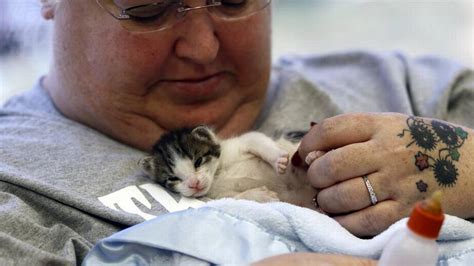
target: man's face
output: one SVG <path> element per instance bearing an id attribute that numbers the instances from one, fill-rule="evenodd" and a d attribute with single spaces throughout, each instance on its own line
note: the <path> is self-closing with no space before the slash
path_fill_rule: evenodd
<path id="1" fill-rule="evenodd" d="M 70 1 L 62 0 L 55 12 L 54 64 L 44 83 L 61 112 L 73 119 L 83 123 L 134 147 L 148 149 L 164 131 L 181 127 L 188 127 L 203 124 L 211 125 L 224 137 L 241 133 L 251 128 L 263 104 L 270 71 L 270 58 L 271 12 L 269 7 L 249 17 L 237 21 L 223 22 L 210 15 L 206 9 L 189 12 L 184 19 L 171 28 L 163 31 L 141 34 L 132 33 L 126 30 L 93 0 Z M 204 5 L 206 1 L 185 1 L 190 6 Z"/>

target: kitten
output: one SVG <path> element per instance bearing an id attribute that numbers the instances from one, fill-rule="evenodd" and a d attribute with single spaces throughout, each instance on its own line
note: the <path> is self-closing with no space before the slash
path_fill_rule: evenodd
<path id="1" fill-rule="evenodd" d="M 204 126 L 200 126 L 193 129 L 185 128 L 169 132 L 163 135 L 153 147 L 152 154 L 140 160 L 139 165 L 145 174 L 158 183 L 170 190 L 188 197 L 206 197 L 212 199 L 217 199 L 227 197 L 252 200 L 260 202 L 283 201 L 305 207 L 316 209 L 312 200 L 317 192 L 306 179 L 304 171 L 289 165 L 289 154 L 293 154 L 298 149 L 296 145 L 282 138 L 276 142 L 263 134 L 258 132 L 250 132 L 234 138 L 219 140 L 210 128 Z"/>

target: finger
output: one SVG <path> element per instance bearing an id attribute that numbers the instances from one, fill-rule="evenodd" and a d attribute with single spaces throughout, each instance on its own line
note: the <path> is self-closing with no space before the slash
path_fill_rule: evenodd
<path id="1" fill-rule="evenodd" d="M 307 171 L 307 176 L 311 184 L 317 188 L 326 188 L 336 183 L 341 182 L 356 176 L 362 176 L 369 173 L 378 171 L 383 163 L 380 155 L 374 151 L 378 148 L 375 141 L 367 141 L 367 142 L 351 144 L 328 152 L 312 162 Z"/>
<path id="2" fill-rule="evenodd" d="M 320 208 L 325 212 L 333 214 L 348 213 L 366 208 L 372 205 L 370 195 L 362 177 L 355 177 L 329 187 L 318 192 L 317 198 L 317 202 Z M 383 201 L 389 199 L 391 195 L 385 187 L 378 183 L 382 181 L 380 174 L 376 172 L 368 175 L 368 178 L 376 195 L 378 201 Z"/>
<path id="3" fill-rule="evenodd" d="M 375 125 L 374 115 L 367 113 L 353 113 L 351 114 L 345 114 L 325 119 L 319 123 L 314 125 L 308 133 L 303 138 L 299 150 L 299 154 L 301 158 L 306 158 L 307 154 L 312 151 L 325 151 L 353 143 L 366 141 L 370 139 L 374 131 Z"/>
<path id="4" fill-rule="evenodd" d="M 407 215 L 401 212 L 401 208 L 398 202 L 391 200 L 387 200 L 356 212 L 345 215 L 332 217 L 336 220 L 346 229 L 355 235 L 360 237 L 369 236 L 373 236 L 382 232 L 388 228 L 392 224 Z"/>

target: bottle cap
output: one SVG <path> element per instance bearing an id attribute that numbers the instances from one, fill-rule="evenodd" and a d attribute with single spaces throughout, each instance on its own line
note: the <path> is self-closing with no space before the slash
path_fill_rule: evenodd
<path id="1" fill-rule="evenodd" d="M 441 206 L 440 198 L 442 193 L 437 190 L 430 199 L 417 203 L 413 209 L 407 224 L 410 229 L 415 233 L 424 237 L 429 238 L 435 239 L 438 237 L 442 224 L 444 220 L 444 215 Z"/>

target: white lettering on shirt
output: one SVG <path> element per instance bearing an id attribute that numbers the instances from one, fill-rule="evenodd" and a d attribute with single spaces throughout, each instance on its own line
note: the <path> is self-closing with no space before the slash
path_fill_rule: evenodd
<path id="1" fill-rule="evenodd" d="M 122 211 L 140 216 L 147 221 L 157 216 L 147 213 L 146 213 L 141 210 L 132 199 L 134 199 L 142 204 L 142 205 L 151 210 L 151 203 L 146 198 L 142 191 L 136 186 L 129 186 L 119 190 L 98 198 L 99 201 L 107 207 L 117 211 Z M 173 212 L 183 210 L 190 208 L 197 208 L 205 203 L 201 201 L 193 198 L 180 197 L 176 199 L 169 194 L 164 188 L 157 184 L 150 183 L 141 185 L 139 187 L 144 190 L 154 199 L 170 212 Z"/>

